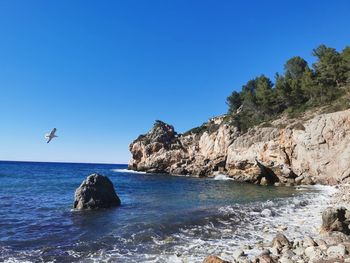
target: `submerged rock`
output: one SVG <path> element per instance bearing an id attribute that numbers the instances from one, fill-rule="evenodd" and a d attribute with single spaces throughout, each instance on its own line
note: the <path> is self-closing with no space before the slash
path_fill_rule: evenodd
<path id="1" fill-rule="evenodd" d="M 121 202 L 114 189 L 113 183 L 109 179 L 108 177 L 96 173 L 88 176 L 76 190 L 75 193 L 74 208 L 79 210 L 88 209 L 107 208 L 121 205 Z"/>

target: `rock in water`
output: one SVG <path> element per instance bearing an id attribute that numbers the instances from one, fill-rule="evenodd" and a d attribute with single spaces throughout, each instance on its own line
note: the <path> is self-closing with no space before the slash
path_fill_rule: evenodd
<path id="1" fill-rule="evenodd" d="M 108 177 L 96 173 L 88 176 L 76 190 L 75 193 L 74 208 L 81 210 L 88 209 L 107 208 L 115 206 L 120 206 L 121 202 L 114 189 L 113 183 L 109 179 Z"/>

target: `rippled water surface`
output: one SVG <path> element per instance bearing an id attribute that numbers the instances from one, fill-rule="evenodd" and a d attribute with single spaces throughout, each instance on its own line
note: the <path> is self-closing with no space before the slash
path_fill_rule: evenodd
<path id="1" fill-rule="evenodd" d="M 299 189 L 283 187 L 263 187 L 239 183 L 229 180 L 218 180 L 143 174 L 126 171 L 126 165 L 46 163 L 0 162 L 0 261 L 59 262 L 98 262 L 102 261 L 119 262 L 201 262 L 208 253 L 224 254 L 229 259 L 232 248 L 246 242 L 263 240 L 266 236 L 263 229 L 266 225 L 287 224 L 285 214 L 303 214 L 314 201 L 321 196 L 319 189 Z M 78 212 L 72 210 L 74 192 L 85 177 L 94 172 L 106 175 L 111 179 L 122 202 L 121 207 L 106 210 Z M 260 214 L 263 209 L 269 209 L 271 215 L 267 217 Z M 303 227 L 296 220 L 291 227 Z M 306 222 L 305 228 L 310 228 Z"/>

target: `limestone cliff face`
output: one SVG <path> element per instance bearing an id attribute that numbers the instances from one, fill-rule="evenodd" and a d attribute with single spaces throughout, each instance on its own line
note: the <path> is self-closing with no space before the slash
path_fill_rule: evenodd
<path id="1" fill-rule="evenodd" d="M 288 126 L 281 125 L 281 120 L 274 121 L 270 127 L 254 127 L 244 134 L 239 132 L 237 128 L 225 123 L 222 118 L 214 118 L 206 124 L 205 129 L 184 135 L 177 134 L 173 127 L 158 120 L 151 131 L 135 140 L 130 146 L 132 157 L 129 163 L 129 169 L 151 172 L 176 174 L 181 175 L 208 176 L 223 173 L 237 180 L 263 184 L 296 184 L 303 183 L 308 184 L 317 182 L 330 184 L 350 180 L 350 110 L 332 113 L 317 115 L 308 120 L 288 120 Z"/>

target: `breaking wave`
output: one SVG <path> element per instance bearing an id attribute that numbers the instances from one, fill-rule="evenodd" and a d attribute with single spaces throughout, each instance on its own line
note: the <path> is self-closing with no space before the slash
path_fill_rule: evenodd
<path id="1" fill-rule="evenodd" d="M 215 176 L 214 179 L 215 180 L 234 180 L 234 179 L 227 176 L 228 175 L 221 174 L 219 174 Z"/>
<path id="2" fill-rule="evenodd" d="M 146 172 L 138 171 L 131 170 L 127 169 L 111 169 L 111 171 L 121 173 L 133 173 L 142 174 L 146 174 Z"/>
<path id="3" fill-rule="evenodd" d="M 320 214 L 328 202 L 330 194 L 334 192 L 333 188 L 316 186 L 318 187 L 306 187 L 310 190 L 316 189 L 320 192 L 287 198 L 283 198 L 272 201 L 258 202 L 242 205 L 230 205 L 221 207 L 209 215 L 194 221 L 190 221 L 185 225 L 179 226 L 166 234 L 158 232 L 153 226 L 126 239 L 121 239 L 117 236 L 113 237 L 119 241 L 108 251 L 104 250 L 91 254 L 88 258 L 94 262 L 98 262 L 102 260 L 111 260 L 117 262 L 168 262 L 172 263 L 185 262 L 202 262 L 207 255 L 213 254 L 218 255 L 226 260 L 233 261 L 233 253 L 235 249 L 242 248 L 247 245 L 270 242 L 275 234 L 281 231 L 290 238 L 301 238 L 307 235 L 314 236 L 318 233 L 321 222 Z M 256 255 L 260 253 L 256 248 L 244 251 L 250 255 Z M 133 248 L 125 251 L 125 247 Z M 139 245 L 141 240 L 144 245 Z"/>

